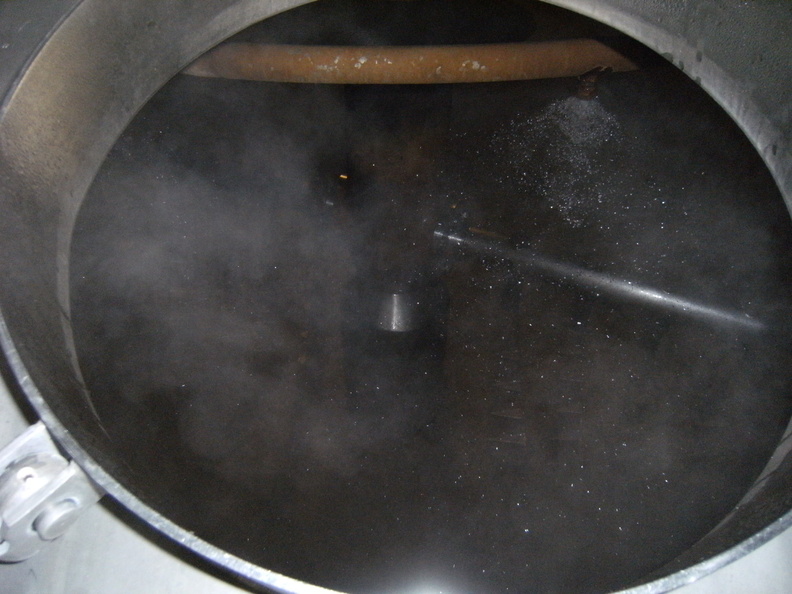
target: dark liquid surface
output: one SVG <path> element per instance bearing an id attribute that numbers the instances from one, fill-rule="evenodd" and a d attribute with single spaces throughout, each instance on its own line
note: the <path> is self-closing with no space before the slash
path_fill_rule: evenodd
<path id="1" fill-rule="evenodd" d="M 730 120 L 681 74 L 660 66 L 647 71 L 607 77 L 593 103 L 571 98 L 569 80 L 446 88 L 356 88 L 295 86 L 176 78 L 151 101 L 115 146 L 80 213 L 72 257 L 73 323 L 82 369 L 104 425 L 141 479 L 133 491 L 196 534 L 264 567 L 328 587 L 355 591 L 590 592 L 622 587 L 666 563 L 712 529 L 740 499 L 764 466 L 789 418 L 792 375 L 787 327 L 790 308 L 790 219 L 764 166 Z M 431 238 L 438 222 L 721 309 L 744 312 L 766 324 L 759 332 L 622 301 L 520 268 L 506 259 L 457 251 Z M 414 329 L 399 335 L 376 328 L 372 302 L 396 290 L 434 300 Z"/>

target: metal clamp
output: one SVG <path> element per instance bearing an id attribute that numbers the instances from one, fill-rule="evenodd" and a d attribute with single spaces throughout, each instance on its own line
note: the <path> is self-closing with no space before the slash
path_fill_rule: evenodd
<path id="1" fill-rule="evenodd" d="M 73 461 L 69 461 L 61 455 L 43 423 L 39 422 L 32 426 L 0 451 L 0 561 L 12 562 L 21 561 L 35 555 L 44 544 L 61 536 L 85 510 L 100 499 L 103 493 Z"/>

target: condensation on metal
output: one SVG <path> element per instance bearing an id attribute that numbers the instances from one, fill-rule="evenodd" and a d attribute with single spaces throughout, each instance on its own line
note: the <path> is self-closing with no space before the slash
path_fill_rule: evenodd
<path id="1" fill-rule="evenodd" d="M 734 120 L 753 144 L 768 166 L 785 199 L 788 208 L 792 213 L 792 148 L 790 144 L 788 106 L 789 80 L 779 74 L 792 60 L 792 44 L 784 43 L 787 34 L 778 37 L 768 32 L 788 31 L 790 15 L 787 3 L 720 2 L 709 0 L 682 3 L 665 0 L 637 3 L 618 0 L 542 0 L 597 20 L 629 35 L 665 57 L 708 92 Z"/>
<path id="2" fill-rule="evenodd" d="M 769 78 L 764 70 L 759 74 L 753 72 L 743 63 L 732 76 L 719 77 L 724 70 L 710 61 L 706 51 L 700 63 L 695 62 L 698 50 L 685 39 L 708 27 L 717 28 L 719 38 L 744 40 L 764 37 L 761 23 L 721 28 L 716 19 L 698 22 L 692 21 L 683 13 L 664 19 L 664 13 L 684 12 L 679 3 L 663 2 L 637 4 L 618 1 L 557 0 L 552 3 L 583 13 L 624 31 L 657 51 L 670 54 L 678 65 L 683 64 L 741 125 L 769 166 L 789 204 L 792 204 L 792 163 L 789 158 L 788 136 L 790 121 L 780 117 L 784 103 L 777 98 L 788 96 L 789 80 L 784 77 Z M 113 51 L 133 29 L 139 37 L 133 43 L 144 43 L 148 34 L 153 39 L 169 39 L 169 35 L 189 30 L 191 38 L 179 59 L 165 63 L 147 61 L 126 72 L 128 88 L 138 87 L 133 99 L 107 109 L 93 102 L 71 108 L 106 114 L 104 128 L 89 131 L 95 149 L 78 161 L 83 174 L 72 178 L 60 169 L 58 178 L 72 181 L 51 195 L 52 201 L 72 199 L 79 202 L 104 153 L 135 111 L 160 84 L 203 51 L 249 24 L 303 2 L 251 2 L 206 3 L 186 10 L 206 11 L 205 28 L 195 27 L 195 23 L 177 11 L 185 6 L 163 3 L 161 16 L 170 13 L 173 30 L 153 21 L 148 33 L 131 27 L 123 28 L 104 45 L 91 48 L 95 55 Z M 27 375 L 4 326 L 0 331 L 4 350 L 25 393 L 61 443 L 89 474 L 132 511 L 164 533 L 205 557 L 257 582 L 283 592 L 328 592 L 251 565 L 212 546 L 165 519 L 141 502 L 104 471 L 84 450 L 61 423 Z M 667 591 L 694 581 L 755 549 L 792 524 L 792 511 L 733 548 L 671 576 L 631 590 L 642 593 Z M 56 30 L 47 44 L 47 50 L 69 55 L 67 48 L 84 47 L 80 33 L 74 35 L 74 26 L 95 19 L 96 26 L 111 19 L 121 27 L 127 24 L 122 18 L 142 17 L 150 9 L 123 2 L 124 11 L 118 10 L 122 3 L 85 0 L 69 18 L 73 39 Z M 28 84 L 26 93 L 28 100 L 41 89 L 46 76 L 30 82 L 33 69 L 43 74 L 43 60 L 35 60 L 25 74 L 25 78 L 3 86 L 3 93 L 7 98 L 1 116 L 8 116 L 10 100 L 19 98 L 15 91 Z M 736 25 L 746 10 L 763 11 L 772 19 L 789 24 L 789 18 L 772 10 L 784 11 L 784 4 L 734 2 Z M 769 39 L 773 49 L 785 56 L 790 51 L 785 39 Z M 64 123 L 66 134 L 80 132 L 81 116 Z M 756 80 L 749 88 L 754 98 L 746 98 L 744 93 L 748 87 L 737 82 L 738 76 Z M 19 64 L 25 63 L 35 48 L 28 47 L 19 51 L 26 54 Z M 51 191 L 46 185 L 50 176 L 38 177 L 42 190 Z M 62 168 L 65 164 L 50 158 L 48 167 Z M 695 4 L 714 6 L 717 2 L 704 0 Z M 64 6 L 58 16 L 65 16 L 72 6 Z M 67 271 L 60 270 L 61 280 L 69 278 Z M 774 104 L 777 111 L 772 114 L 769 106 Z M 39 138 L 45 146 L 50 138 Z M 728 4 L 717 3 L 722 11 Z M 51 330 L 44 333 L 54 340 Z"/>

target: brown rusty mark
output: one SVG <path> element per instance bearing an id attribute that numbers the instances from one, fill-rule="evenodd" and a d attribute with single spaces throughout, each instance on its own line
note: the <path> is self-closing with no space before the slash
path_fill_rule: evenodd
<path id="1" fill-rule="evenodd" d="M 423 84 L 489 82 L 581 76 L 596 70 L 630 71 L 638 68 L 631 60 L 597 41 L 587 39 L 548 42 L 442 46 L 318 46 L 274 45 L 247 43 L 228 43 L 217 47 L 201 57 L 183 72 L 195 76 L 275 82 L 349 84 Z"/>

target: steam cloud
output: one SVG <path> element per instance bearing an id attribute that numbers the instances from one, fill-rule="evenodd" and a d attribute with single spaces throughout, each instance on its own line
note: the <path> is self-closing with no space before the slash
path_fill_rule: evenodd
<path id="1" fill-rule="evenodd" d="M 405 561 L 434 579 L 456 581 L 464 589 L 587 591 L 620 586 L 693 543 L 736 502 L 759 470 L 790 412 L 788 351 L 782 334 L 752 340 L 736 333 L 651 314 L 517 273 L 503 262 L 460 258 L 442 278 L 451 299 L 438 430 L 405 438 L 405 422 L 424 400 L 381 377 L 383 393 L 401 393 L 389 417 L 376 417 L 349 405 L 349 356 L 375 362 L 380 353 L 351 353 L 344 342 L 349 287 L 401 252 L 409 265 L 429 269 L 431 228 L 447 216 L 564 259 L 773 321 L 789 310 L 789 224 L 771 180 L 743 138 L 704 100 L 688 101 L 678 78 L 662 73 L 611 78 L 593 104 L 567 98 L 566 82 L 515 84 L 430 93 L 401 90 L 379 122 L 337 89 L 177 79 L 144 110 L 108 159 L 79 217 L 72 257 L 74 316 L 82 366 L 108 430 L 147 470 L 171 453 L 185 464 L 164 480 L 163 492 L 196 490 L 212 496 L 190 504 L 208 513 L 185 516 L 223 545 L 277 570 L 360 591 L 400 582 Z M 429 99 L 450 112 L 415 122 Z M 359 566 L 363 550 L 373 563 L 350 577 L 341 570 Z M 506 409 L 519 411 L 513 419 L 492 414 Z M 371 140 L 372 132 L 386 135 L 391 143 Z M 207 486 L 207 475 L 230 488 Z"/>

